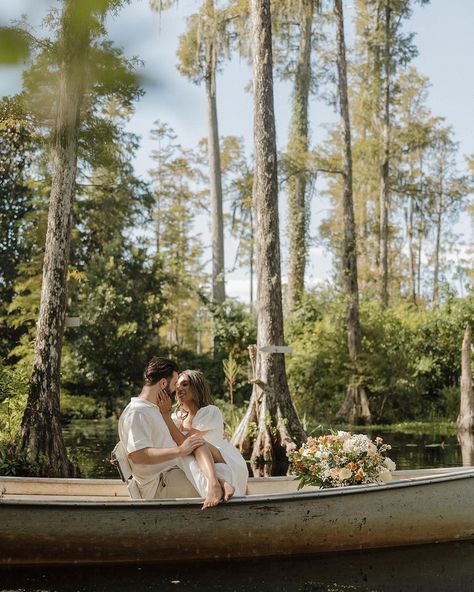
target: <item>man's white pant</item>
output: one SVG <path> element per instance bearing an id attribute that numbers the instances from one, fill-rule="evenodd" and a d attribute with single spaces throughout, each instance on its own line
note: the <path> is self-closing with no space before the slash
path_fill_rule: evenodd
<path id="1" fill-rule="evenodd" d="M 154 497 L 159 498 L 206 497 L 208 492 L 208 481 L 194 457 L 191 455 L 178 460 L 178 465 L 166 471 L 160 475 L 157 489 Z M 230 483 L 232 474 L 229 466 L 224 463 L 215 463 L 215 468 L 217 477 Z"/>

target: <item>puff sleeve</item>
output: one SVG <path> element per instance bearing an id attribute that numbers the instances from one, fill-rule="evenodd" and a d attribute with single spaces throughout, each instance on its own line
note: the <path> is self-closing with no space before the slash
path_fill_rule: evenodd
<path id="1" fill-rule="evenodd" d="M 223 442 L 222 441 L 224 436 L 224 422 L 222 413 L 218 407 L 214 405 L 209 405 L 199 409 L 193 419 L 192 424 L 193 428 L 205 432 L 205 439 L 216 446 Z"/>

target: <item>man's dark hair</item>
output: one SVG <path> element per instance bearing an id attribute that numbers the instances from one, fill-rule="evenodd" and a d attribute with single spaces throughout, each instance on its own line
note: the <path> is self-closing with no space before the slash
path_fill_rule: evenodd
<path id="1" fill-rule="evenodd" d="M 153 357 L 148 363 L 144 371 L 144 386 L 151 386 L 155 384 L 164 377 L 169 382 L 174 372 L 179 373 L 178 365 L 173 361 L 169 359 L 157 357 Z"/>

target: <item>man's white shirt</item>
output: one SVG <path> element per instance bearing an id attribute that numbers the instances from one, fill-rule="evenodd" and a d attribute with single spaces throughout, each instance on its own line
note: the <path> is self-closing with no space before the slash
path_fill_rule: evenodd
<path id="1" fill-rule="evenodd" d="M 118 431 L 121 442 L 129 454 L 145 448 L 177 448 L 176 444 L 172 438 L 158 406 L 147 400 L 137 397 L 132 397 L 130 402 L 124 410 L 119 420 Z M 143 499 L 152 498 L 156 490 L 161 472 L 173 466 L 180 466 L 179 458 L 155 464 L 134 464 L 129 457 L 129 461 L 132 469 L 133 475 L 140 489 Z"/>

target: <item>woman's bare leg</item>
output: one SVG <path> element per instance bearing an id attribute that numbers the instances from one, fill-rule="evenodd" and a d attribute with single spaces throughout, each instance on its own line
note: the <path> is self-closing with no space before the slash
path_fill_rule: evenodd
<path id="1" fill-rule="evenodd" d="M 215 469 L 215 462 L 211 451 L 207 444 L 194 449 L 194 455 L 199 466 L 199 467 L 206 477 L 208 481 L 208 491 L 202 509 L 215 506 L 223 499 L 224 491 L 218 479 Z"/>
<path id="2" fill-rule="evenodd" d="M 215 463 L 219 463 L 226 464 L 226 462 L 222 456 L 218 448 L 217 448 L 213 445 L 209 443 L 205 444 L 209 449 L 212 455 L 213 459 Z"/>
<path id="3" fill-rule="evenodd" d="M 235 488 L 229 483 L 223 479 L 218 479 L 223 491 L 223 498 L 225 502 L 229 501 L 235 493 Z M 212 455 L 213 459 L 215 463 L 219 463 L 226 464 L 224 459 L 221 454 L 218 448 L 208 443 L 207 445 Z"/>
<path id="4" fill-rule="evenodd" d="M 208 493 L 203 505 L 202 509 L 215 506 L 223 499 L 227 502 L 233 496 L 235 489 L 231 484 L 224 480 L 218 478 L 215 469 L 215 463 L 221 463 L 225 464 L 225 461 L 217 448 L 210 444 L 206 444 L 194 450 L 194 455 L 200 468 L 208 480 Z"/>

